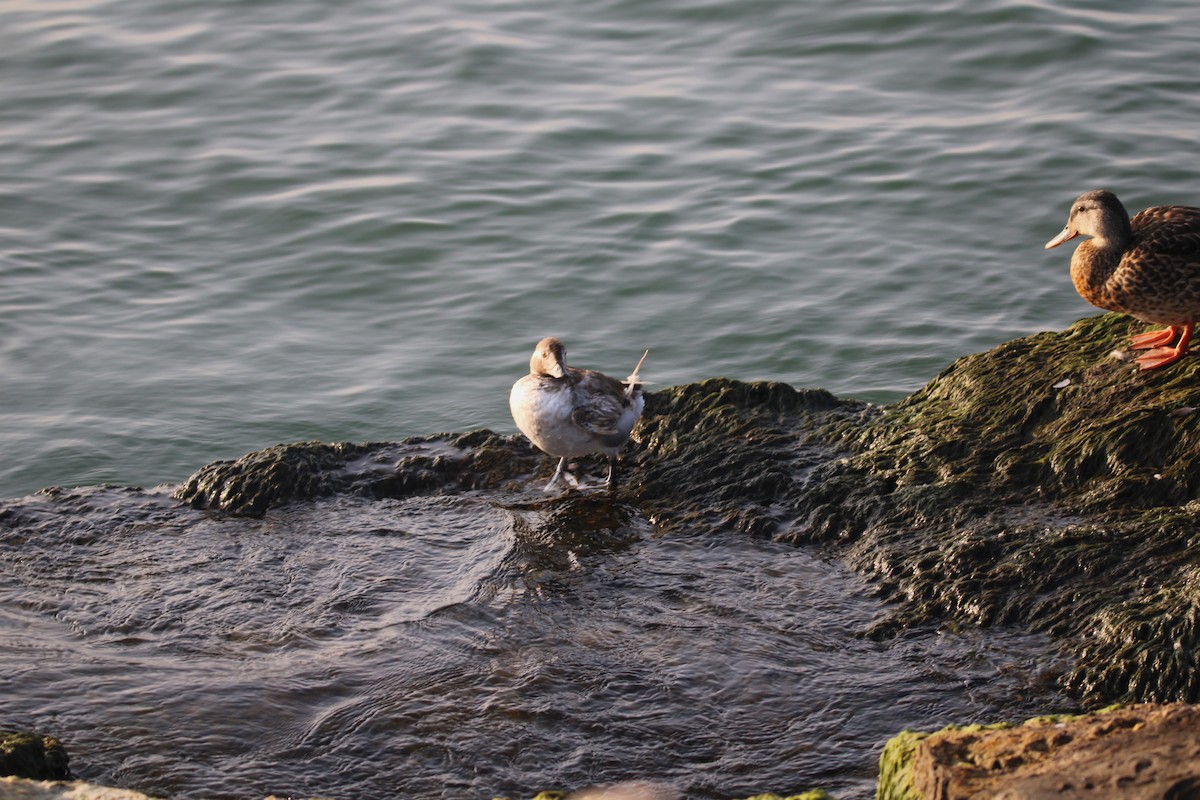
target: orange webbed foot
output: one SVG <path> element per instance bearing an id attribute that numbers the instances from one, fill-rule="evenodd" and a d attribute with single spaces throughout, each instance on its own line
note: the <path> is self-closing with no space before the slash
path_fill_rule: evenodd
<path id="1" fill-rule="evenodd" d="M 1160 368 L 1176 362 L 1188 353 L 1191 339 L 1194 329 L 1194 323 L 1190 321 L 1181 326 L 1180 338 L 1175 347 L 1157 347 L 1135 359 L 1141 370 L 1147 370 Z M 1172 326 L 1168 330 L 1174 330 L 1176 326 Z"/>
<path id="2" fill-rule="evenodd" d="M 1130 337 L 1130 349 L 1150 349 L 1169 345 L 1175 338 L 1178 332 L 1174 325 L 1164 329 L 1146 332 Z"/>
<path id="3" fill-rule="evenodd" d="M 1141 371 L 1161 368 L 1178 361 L 1187 353 L 1177 348 L 1159 347 L 1139 356 L 1135 359 Z"/>

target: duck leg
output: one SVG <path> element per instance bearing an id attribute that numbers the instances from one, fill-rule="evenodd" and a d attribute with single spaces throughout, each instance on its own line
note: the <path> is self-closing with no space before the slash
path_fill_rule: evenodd
<path id="1" fill-rule="evenodd" d="M 1155 369 L 1174 363 L 1187 354 L 1194 327 L 1194 322 L 1189 322 L 1182 326 L 1182 331 L 1179 342 L 1174 348 L 1168 347 L 1157 347 L 1140 356 L 1135 359 L 1141 370 Z"/>
<path id="2" fill-rule="evenodd" d="M 1177 326 L 1171 326 L 1165 329 L 1145 332 L 1130 337 L 1130 343 L 1131 349 L 1147 349 L 1169 345 L 1179 333 Z"/>
<path id="3" fill-rule="evenodd" d="M 550 480 L 544 488 L 544 492 L 553 492 L 563 480 L 566 457 L 561 457 L 554 473 Z"/>
<path id="4" fill-rule="evenodd" d="M 616 473 L 617 457 L 616 453 L 610 453 L 608 457 L 609 465 L 608 473 L 605 485 L 608 490 L 615 490 L 617 487 Z"/>

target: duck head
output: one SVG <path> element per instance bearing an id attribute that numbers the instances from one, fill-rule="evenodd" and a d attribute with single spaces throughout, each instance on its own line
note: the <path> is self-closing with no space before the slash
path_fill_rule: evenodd
<path id="1" fill-rule="evenodd" d="M 1058 235 L 1045 244 L 1045 249 L 1056 247 L 1080 235 L 1092 237 L 1101 246 L 1109 242 L 1122 243 L 1130 237 L 1130 225 L 1128 213 L 1120 201 L 1113 193 L 1106 190 L 1093 190 L 1080 195 L 1073 203 L 1067 224 Z"/>
<path id="2" fill-rule="evenodd" d="M 563 378 L 567 376 L 566 367 L 566 350 L 561 341 L 553 337 L 548 337 L 541 340 L 537 345 L 530 361 L 530 368 L 531 374 L 548 376 L 555 378 Z"/>

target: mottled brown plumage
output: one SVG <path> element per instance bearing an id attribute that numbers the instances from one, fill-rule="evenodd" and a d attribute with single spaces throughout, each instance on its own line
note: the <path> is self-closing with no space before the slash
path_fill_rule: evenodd
<path id="1" fill-rule="evenodd" d="M 1195 323 L 1200 317 L 1200 208 L 1181 206 L 1159 206 L 1146 209 L 1131 218 L 1117 197 L 1104 189 L 1085 192 L 1074 201 L 1066 228 L 1044 247 L 1053 248 L 1079 235 L 1093 237 L 1079 244 L 1071 260 L 1071 278 L 1079 294 L 1091 304 L 1104 309 L 1128 314 L 1146 322 L 1169 325 L 1166 329 L 1140 334 L 1131 338 L 1133 348 L 1150 350 L 1136 359 L 1142 369 L 1153 369 L 1173 363 L 1186 355 Z M 1173 347 L 1169 346 L 1178 335 L 1180 341 Z"/>

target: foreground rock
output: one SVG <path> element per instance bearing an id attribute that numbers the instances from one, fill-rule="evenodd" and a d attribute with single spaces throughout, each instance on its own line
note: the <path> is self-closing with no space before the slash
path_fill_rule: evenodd
<path id="1" fill-rule="evenodd" d="M 922 390 L 892 406 L 875 407 L 781 384 L 712 380 L 652 393 L 623 468 L 622 500 L 635 505 L 659 528 L 721 526 L 795 543 L 820 544 L 874 581 L 899 610 L 874 632 L 881 637 L 934 620 L 1023 626 L 1055 636 L 1074 665 L 1061 681 L 1087 703 L 1200 700 L 1200 500 L 1200 359 L 1144 374 L 1112 356 L 1132 330 L 1129 317 L 1106 315 L 1082 320 L 1064 332 L 1037 334 L 958 361 Z M 545 479 L 553 465 L 520 438 L 481 432 L 414 439 L 400 444 L 283 446 L 204 468 L 181 487 L 176 496 L 195 507 L 259 515 L 275 506 L 342 491 L 374 497 L 519 488 Z"/>
<path id="2" fill-rule="evenodd" d="M 75 781 L 41 781 L 12 777 L 0 778 L 0 796 L 8 800 L 155 800 L 149 796 L 135 791 L 101 786 Z"/>
<path id="3" fill-rule="evenodd" d="M 1187 704 L 1131 706 L 1073 718 L 1040 718 L 1018 726 L 950 728 L 930 735 L 906 733 L 890 741 L 882 758 L 878 800 L 967 800 L 971 798 L 1004 798 L 1008 800 L 1111 798 L 1118 800 L 1180 800 L 1200 795 L 1200 707 Z"/>
<path id="4" fill-rule="evenodd" d="M 0 731 L 0 776 L 11 776 L 39 780 L 63 780 L 70 777 L 69 758 L 61 742 L 55 737 L 20 731 Z"/>

